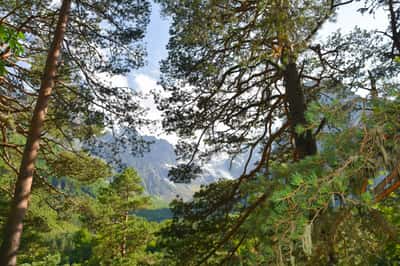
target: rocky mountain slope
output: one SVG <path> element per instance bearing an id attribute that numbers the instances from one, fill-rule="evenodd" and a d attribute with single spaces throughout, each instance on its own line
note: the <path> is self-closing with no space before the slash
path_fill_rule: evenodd
<path id="1" fill-rule="evenodd" d="M 237 177 L 241 174 L 243 163 L 245 156 L 240 157 L 233 161 L 231 166 L 229 159 L 221 156 L 212 160 L 203 166 L 203 172 L 200 177 L 190 184 L 175 184 L 168 179 L 168 171 L 170 167 L 177 164 L 176 156 L 173 145 L 166 140 L 157 138 L 152 136 L 143 136 L 144 140 L 151 142 L 150 151 L 145 153 L 141 156 L 139 155 L 133 156 L 128 146 L 124 147 L 119 147 L 117 152 L 109 150 L 103 148 L 101 152 L 94 150 L 93 153 L 111 163 L 117 160 L 121 165 L 133 167 L 137 170 L 144 181 L 144 186 L 147 192 L 151 195 L 159 197 L 165 201 L 169 201 L 173 199 L 178 195 L 185 199 L 190 199 L 194 192 L 198 190 L 201 184 L 205 184 L 216 181 L 221 178 L 225 178 L 229 179 Z M 102 137 L 102 140 L 107 143 L 111 143 L 114 138 L 110 133 Z"/>

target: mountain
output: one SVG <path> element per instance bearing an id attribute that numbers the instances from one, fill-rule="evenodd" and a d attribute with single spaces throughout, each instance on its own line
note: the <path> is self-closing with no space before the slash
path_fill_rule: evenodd
<path id="1" fill-rule="evenodd" d="M 199 189 L 199 184 L 175 184 L 168 179 L 168 175 L 169 167 L 176 164 L 176 157 L 173 146 L 168 141 L 150 136 L 145 136 L 142 138 L 146 141 L 152 142 L 149 152 L 144 152 L 142 156 L 133 156 L 129 151 L 129 149 L 125 149 L 118 154 L 122 163 L 127 166 L 135 168 L 143 179 L 145 189 L 150 195 L 157 196 L 165 200 L 170 201 L 178 195 L 188 200 L 194 192 Z"/>
<path id="2" fill-rule="evenodd" d="M 142 156 L 139 155 L 133 156 L 129 145 L 123 146 L 120 145 L 117 151 L 110 148 L 107 149 L 107 145 L 102 145 L 101 151 L 98 149 L 91 150 L 93 154 L 102 158 L 111 163 L 118 161 L 121 165 L 135 168 L 143 180 L 145 189 L 149 194 L 160 198 L 169 202 L 178 195 L 186 200 L 190 199 L 195 191 L 199 190 L 201 185 L 214 182 L 221 178 L 230 179 L 240 176 L 245 159 L 245 155 L 239 157 L 233 161 L 231 166 L 229 158 L 222 156 L 215 157 L 202 167 L 203 173 L 195 180 L 190 184 L 175 184 L 168 179 L 168 172 L 170 167 L 177 164 L 176 156 L 174 150 L 174 146 L 166 140 L 157 138 L 153 136 L 143 136 L 143 139 L 152 143 L 149 152 L 144 152 Z M 107 134 L 101 138 L 104 143 L 112 143 L 116 138 L 111 134 Z M 125 132 L 124 137 L 127 137 Z"/>

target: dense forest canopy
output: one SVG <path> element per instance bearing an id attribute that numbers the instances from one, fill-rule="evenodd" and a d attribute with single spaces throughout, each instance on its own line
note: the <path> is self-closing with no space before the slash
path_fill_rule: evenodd
<path id="1" fill-rule="evenodd" d="M 400 164 L 400 72 L 400 5 L 397 1 L 285 0 L 167 0 L 127 0 L 121 1 L 62 0 L 58 1 L 0 1 L 0 266 L 29 265 L 396 265 L 400 262 L 400 217 L 399 210 Z M 132 76 L 145 65 L 147 53 L 145 39 L 152 10 L 156 4 L 170 23 L 167 55 L 160 63 L 159 91 L 148 88 L 148 96 L 142 95 L 129 81 L 125 87 L 112 82 L 115 77 Z M 153 166 L 142 174 L 122 161 L 121 156 L 141 157 L 158 143 L 147 139 L 139 133 L 158 124 L 146 112 L 145 97 L 151 97 L 161 114 L 164 133 L 177 135 L 176 160 L 156 162 L 157 156 L 145 156 Z M 190 199 L 178 197 L 169 203 L 150 193 L 147 186 L 174 185 L 170 182 L 182 183 L 193 189 Z M 355 4 L 365 19 L 350 32 L 342 32 L 336 19 L 342 8 Z M 231 166 L 239 163 L 240 174 L 225 180 L 216 170 L 205 179 L 204 172 L 215 158 L 228 158 Z M 368 22 L 368 15 L 385 14 L 386 29 L 369 31 L 361 25 Z M 148 175 L 165 171 L 168 182 L 144 182 Z M 327 34 L 323 28 L 328 22 L 337 29 Z"/>

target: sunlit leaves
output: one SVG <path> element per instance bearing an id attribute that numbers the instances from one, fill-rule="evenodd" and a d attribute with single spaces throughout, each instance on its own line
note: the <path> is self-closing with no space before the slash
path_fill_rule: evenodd
<path id="1" fill-rule="evenodd" d="M 0 77 L 6 74 L 7 59 L 12 55 L 14 57 L 18 57 L 24 53 L 24 49 L 21 43 L 25 38 L 25 36 L 22 32 L 18 32 L 12 28 L 0 23 L 0 45 L 2 46 L 1 50 L 0 61 Z"/>
<path id="2" fill-rule="evenodd" d="M 48 163 L 55 176 L 60 177 L 67 177 L 83 182 L 91 182 L 107 178 L 111 175 L 110 167 L 102 160 L 98 158 L 93 157 L 83 152 L 76 153 L 68 152 L 60 152 L 56 158 Z"/>

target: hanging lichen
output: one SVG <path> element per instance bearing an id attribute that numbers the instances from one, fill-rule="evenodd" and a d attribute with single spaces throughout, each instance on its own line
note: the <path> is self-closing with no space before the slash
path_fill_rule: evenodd
<path id="1" fill-rule="evenodd" d="M 312 224 L 306 224 L 304 228 L 304 232 L 302 238 L 302 247 L 304 252 L 307 256 L 311 256 L 312 252 Z"/>

